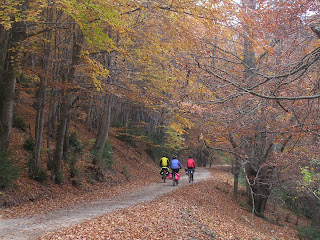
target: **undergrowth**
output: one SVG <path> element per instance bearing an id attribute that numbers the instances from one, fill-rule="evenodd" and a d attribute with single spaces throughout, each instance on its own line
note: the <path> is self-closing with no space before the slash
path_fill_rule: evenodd
<path id="1" fill-rule="evenodd" d="M 13 165 L 13 164 L 10 158 L 9 159 L 9 154 L 8 154 L 4 151 L 0 151 L 0 189 L 1 189 L 14 186 L 13 185 L 13 181 L 18 178 L 19 174 L 19 170 L 17 166 Z"/>

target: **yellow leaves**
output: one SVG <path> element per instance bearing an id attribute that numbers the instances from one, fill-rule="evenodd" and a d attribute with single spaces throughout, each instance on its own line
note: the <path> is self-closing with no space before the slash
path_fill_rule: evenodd
<path id="1" fill-rule="evenodd" d="M 94 59 L 91 58 L 86 54 L 83 55 L 83 60 L 86 65 L 84 65 L 84 67 L 80 70 L 82 71 L 88 75 L 88 76 L 92 81 L 92 82 L 97 90 L 98 91 L 103 91 L 102 80 L 108 78 L 109 76 L 109 70 L 107 69 L 100 63 Z"/>
<path id="2" fill-rule="evenodd" d="M 11 27 L 11 25 L 14 20 L 14 15 L 15 15 L 19 12 L 18 8 L 19 6 L 19 2 L 10 0 L 5 3 L 6 4 L 2 3 L 1 5 L 0 12 L 0 21 L 1 25 L 3 25 L 6 30 L 10 29 Z"/>
<path id="3" fill-rule="evenodd" d="M 13 23 L 21 21 L 23 17 L 21 9 L 21 1 L 13 0 L 8 0 L 4 2 L 6 3 L 1 3 L 0 8 L 0 24 L 5 28 L 3 29 L 7 30 L 11 29 Z"/>
<path id="4" fill-rule="evenodd" d="M 183 127 L 184 125 L 184 128 L 191 128 L 193 124 L 194 123 L 189 120 L 185 118 L 180 115 L 176 115 L 175 118 L 176 120 L 180 122 Z"/>
<path id="5" fill-rule="evenodd" d="M 180 125 L 176 123 L 172 123 L 167 129 L 166 134 L 167 132 L 167 146 L 173 149 L 178 150 L 184 148 L 185 140 L 183 136 L 182 137 L 183 130 Z"/>
<path id="6" fill-rule="evenodd" d="M 102 49 L 117 50 L 117 48 L 114 43 L 111 36 L 110 37 L 110 32 L 118 32 L 118 28 L 122 27 L 122 23 L 120 19 L 120 12 L 118 8 L 114 2 L 110 1 L 105 1 L 97 0 L 93 2 L 86 0 L 79 1 L 75 0 L 60 0 L 61 6 L 64 11 L 73 18 L 76 23 L 78 24 L 85 35 L 88 42 L 92 45 Z"/>
<path id="7" fill-rule="evenodd" d="M 173 131 L 174 129 L 174 132 L 181 134 L 185 133 L 185 130 L 183 129 L 183 125 L 179 123 L 175 122 L 174 121 L 171 125 L 170 123 L 170 127 Z"/>

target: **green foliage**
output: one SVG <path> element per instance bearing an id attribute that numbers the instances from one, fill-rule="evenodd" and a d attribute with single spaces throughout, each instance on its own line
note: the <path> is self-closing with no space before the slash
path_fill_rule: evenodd
<path id="1" fill-rule="evenodd" d="M 23 88 L 27 89 L 33 87 L 33 84 L 32 79 L 28 78 L 22 73 L 17 77 L 17 83 L 20 83 L 21 84 Z"/>
<path id="2" fill-rule="evenodd" d="M 162 147 L 158 145 L 148 144 L 147 145 L 146 151 L 149 156 L 154 160 L 160 159 L 161 158 L 163 154 Z"/>
<path id="3" fill-rule="evenodd" d="M 292 211 L 297 212 L 295 208 L 296 194 L 289 189 L 291 188 L 286 187 L 282 187 L 278 188 L 276 187 L 272 189 L 272 193 L 276 198 L 280 198 L 286 205 L 286 207 L 287 207 L 292 210 Z"/>
<path id="4" fill-rule="evenodd" d="M 111 123 L 111 127 L 115 128 L 119 128 L 123 127 L 122 123 L 117 119 L 113 120 Z"/>
<path id="5" fill-rule="evenodd" d="M 311 218 L 312 212 L 313 210 L 310 205 L 306 200 L 305 198 L 299 198 L 298 194 L 300 193 L 291 190 L 295 188 L 288 186 L 284 186 L 282 187 L 274 187 L 272 190 L 272 195 L 277 199 L 281 199 L 282 202 L 284 202 L 286 207 L 292 211 L 297 214 L 300 213 L 309 218 Z"/>
<path id="6" fill-rule="evenodd" d="M 299 238 L 302 240 L 320 240 L 320 232 L 317 228 L 309 226 L 300 226 L 299 228 L 298 226 Z"/>
<path id="7" fill-rule="evenodd" d="M 239 180 L 238 178 L 239 183 L 243 186 L 246 186 L 247 185 L 247 181 L 246 176 L 244 172 L 240 170 L 239 175 Z"/>
<path id="8" fill-rule="evenodd" d="M 57 171 L 55 171 L 54 176 L 54 183 L 58 184 L 58 185 L 62 184 L 64 177 L 63 172 L 61 169 Z"/>
<path id="9" fill-rule="evenodd" d="M 89 43 L 94 46 L 105 49 L 115 50 L 117 49 L 113 41 L 105 30 L 107 24 L 109 28 L 120 27 L 121 23 L 120 18 L 120 12 L 113 6 L 112 2 L 106 1 L 100 1 L 80 0 L 82 1 L 74 0 L 61 0 L 62 6 L 65 12 L 69 15 L 78 23 L 86 38 Z"/>
<path id="10" fill-rule="evenodd" d="M 310 163 L 310 165 L 316 167 L 320 167 L 320 160 L 316 159 L 313 158 Z"/>
<path id="11" fill-rule="evenodd" d="M 301 171 L 301 172 L 303 176 L 303 182 L 308 185 L 312 183 L 313 182 L 312 178 L 312 174 L 309 170 L 308 167 L 304 167 L 306 168 L 302 168 Z"/>
<path id="12" fill-rule="evenodd" d="M 43 184 L 47 180 L 48 176 L 46 171 L 43 167 L 39 166 L 41 167 L 36 166 L 36 165 L 33 158 L 30 158 L 27 164 L 28 172 L 30 178 L 39 182 Z"/>
<path id="13" fill-rule="evenodd" d="M 79 170 L 76 165 L 77 161 L 77 157 L 76 156 L 72 156 L 68 161 L 69 165 L 69 174 L 70 178 L 74 178 L 78 176 L 79 176 L 80 171 Z"/>
<path id="14" fill-rule="evenodd" d="M 108 169 L 112 168 L 113 164 L 113 156 L 112 145 L 107 141 L 102 152 L 97 151 L 99 150 L 94 150 L 93 153 L 94 158 L 93 163 L 99 166 L 104 169 Z"/>
<path id="15" fill-rule="evenodd" d="M 301 173 L 303 177 L 303 182 L 304 186 L 308 186 L 307 187 L 312 189 L 319 197 L 320 195 L 320 184 L 319 186 L 320 180 L 320 174 L 315 172 L 314 168 L 310 168 L 307 166 L 303 168 L 301 168 Z"/>
<path id="16" fill-rule="evenodd" d="M 221 155 L 224 160 L 227 164 L 232 164 L 234 160 L 234 156 L 229 155 L 222 153 Z M 219 150 L 218 152 L 220 152 Z"/>
<path id="17" fill-rule="evenodd" d="M 6 188 L 7 187 L 11 187 L 13 184 L 13 180 L 17 179 L 19 175 L 19 170 L 17 166 L 14 166 L 5 151 L 0 151 L 0 189 Z"/>
<path id="18" fill-rule="evenodd" d="M 78 138 L 78 136 L 77 131 L 76 133 L 75 131 L 71 133 L 69 139 L 69 146 L 73 152 L 80 153 L 81 153 L 84 147 L 84 146 Z"/>
<path id="19" fill-rule="evenodd" d="M 24 132 L 26 132 L 27 125 L 26 124 L 23 118 L 15 115 L 13 115 L 12 123 L 13 127 L 21 130 Z"/>
<path id="20" fill-rule="evenodd" d="M 169 148 L 173 149 L 174 151 L 178 151 L 184 148 L 185 140 L 185 139 L 182 134 L 176 131 L 172 128 L 167 128 L 167 132 L 166 130 L 167 136 L 167 140 L 166 147 Z"/>
<path id="21" fill-rule="evenodd" d="M 149 156 L 155 161 L 157 161 L 164 155 L 169 156 L 169 158 L 174 155 L 175 151 L 174 149 L 170 148 L 167 147 L 164 143 L 163 137 L 161 133 L 157 131 L 153 131 L 155 132 L 150 133 L 147 137 L 150 142 L 147 145 L 146 151 Z"/>
<path id="22" fill-rule="evenodd" d="M 161 145 L 147 144 L 146 152 L 154 161 L 158 161 L 163 155 L 169 156 L 167 157 L 169 158 L 174 155 L 175 151 L 172 149 L 165 148 L 165 147 Z"/>
<path id="23" fill-rule="evenodd" d="M 35 144 L 32 136 L 30 135 L 24 142 L 23 147 L 24 149 L 30 152 L 33 152 L 35 148 Z"/>
<path id="24" fill-rule="evenodd" d="M 173 148 L 169 148 L 165 144 L 163 135 L 159 131 L 155 131 L 149 132 L 145 131 L 143 127 L 139 126 L 134 126 L 129 129 L 122 129 L 118 130 L 118 132 L 117 139 L 118 139 L 132 146 L 137 147 L 140 142 L 143 141 L 146 145 L 146 151 L 149 156 L 155 161 L 156 161 L 161 158 L 164 154 L 168 156 L 172 156 L 177 151 Z M 114 124 L 119 126 L 120 122 L 115 122 Z"/>
<path id="25" fill-rule="evenodd" d="M 88 182 L 92 184 L 98 183 L 97 182 L 95 175 L 93 173 L 90 172 L 87 174 Z"/>
<path id="26" fill-rule="evenodd" d="M 116 138 L 130 145 L 131 146 L 137 147 L 136 142 L 134 140 L 134 136 L 130 134 L 126 133 L 122 133 L 118 135 L 117 136 Z"/>
<path id="27" fill-rule="evenodd" d="M 91 139 L 90 139 L 88 143 L 89 147 L 90 145 L 91 147 L 95 144 L 96 140 L 95 138 Z"/>

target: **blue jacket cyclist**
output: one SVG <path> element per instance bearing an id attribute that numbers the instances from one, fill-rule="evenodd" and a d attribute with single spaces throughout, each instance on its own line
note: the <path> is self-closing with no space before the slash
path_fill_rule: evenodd
<path id="1" fill-rule="evenodd" d="M 170 163 L 170 167 L 172 171 L 172 173 L 178 173 L 179 171 L 182 167 L 181 163 L 179 161 L 176 156 L 174 157 L 173 158 Z"/>

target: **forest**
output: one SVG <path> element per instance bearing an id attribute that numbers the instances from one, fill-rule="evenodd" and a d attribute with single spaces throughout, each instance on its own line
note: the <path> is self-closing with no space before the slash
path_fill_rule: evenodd
<path id="1" fill-rule="evenodd" d="M 14 188 L 17 179 L 26 176 L 33 181 L 60 185 L 69 180 L 76 187 L 81 185 L 79 178 L 81 169 L 95 181 L 102 182 L 114 163 L 111 136 L 133 146 L 142 145 L 156 165 L 162 155 L 194 156 L 198 165 L 204 167 L 223 162 L 232 166 L 234 199 L 239 198 L 239 186 L 243 181 L 246 186 L 246 197 L 254 215 L 263 218 L 268 202 L 278 202 L 295 212 L 298 223 L 300 215 L 309 218 L 313 228 L 320 228 L 320 71 L 320 0 L 196 0 L 3 0 L 0 7 L 0 199 L 8 189 Z M 94 138 L 85 135 L 81 129 L 86 129 Z M 1 200 L 0 207 L 6 207 L 6 202 Z M 128 177 L 127 168 L 120 170 Z M 85 144 L 78 139 L 88 137 Z M 17 147 L 17 135 L 21 144 Z M 66 178 L 66 168 L 69 172 Z"/>

